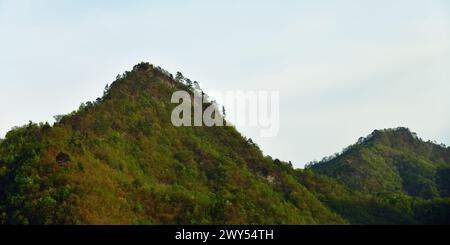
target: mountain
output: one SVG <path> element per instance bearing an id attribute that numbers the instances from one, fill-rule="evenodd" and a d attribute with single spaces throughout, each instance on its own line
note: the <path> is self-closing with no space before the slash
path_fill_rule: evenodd
<path id="1" fill-rule="evenodd" d="M 449 183 L 450 149 L 428 142 L 424 142 L 406 129 L 376 131 L 333 158 L 327 158 L 304 169 L 294 169 L 291 164 L 264 155 L 257 145 L 242 135 L 233 127 L 174 127 L 171 122 L 171 113 L 177 104 L 170 103 L 173 92 L 179 90 L 192 91 L 191 82 L 178 73 L 175 78 L 165 70 L 147 63 L 141 63 L 118 77 L 111 85 L 106 87 L 102 97 L 93 102 L 83 103 L 78 110 L 67 115 L 57 116 L 57 122 L 52 126 L 47 123 L 33 123 L 11 130 L 0 142 L 0 223 L 7 224 L 397 224 L 450 223 Z"/>
<path id="2" fill-rule="evenodd" d="M 449 196 L 450 192 L 450 149 L 430 142 L 424 142 L 407 128 L 396 128 L 398 129 L 376 130 L 366 138 L 361 138 L 357 144 L 347 149 L 341 155 L 329 160 L 310 166 L 313 170 L 334 178 L 345 184 L 347 187 L 365 192 L 376 193 L 396 192 L 426 199 Z"/>
<path id="3" fill-rule="evenodd" d="M 450 223 L 450 148 L 430 142 L 423 142 L 417 135 L 406 128 L 401 127 L 394 129 L 376 130 L 367 137 L 359 139 L 357 143 L 346 148 L 343 152 L 332 157 L 325 158 L 320 162 L 309 165 L 302 174 L 301 182 L 311 191 L 330 207 L 352 223 L 365 224 L 421 224 Z M 311 173 L 315 174 L 312 178 Z"/>
<path id="4" fill-rule="evenodd" d="M 218 224 L 312 224 L 327 223 L 334 224 L 347 223 L 341 217 L 323 204 L 291 175 L 269 158 L 263 156 L 260 149 L 232 127 L 174 127 L 171 122 L 171 113 L 175 105 L 170 102 L 172 93 L 177 90 L 190 90 L 187 86 L 162 69 L 143 62 L 117 78 L 106 90 L 102 98 L 81 105 L 79 110 L 68 115 L 58 117 L 58 122 L 53 126 L 46 124 L 31 124 L 12 130 L 0 144 L 0 178 L 1 222 L 15 224 Z"/>

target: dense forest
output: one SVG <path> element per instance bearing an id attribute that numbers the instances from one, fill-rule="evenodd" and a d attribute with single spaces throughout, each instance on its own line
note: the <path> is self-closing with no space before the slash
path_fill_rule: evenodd
<path id="1" fill-rule="evenodd" d="M 294 169 L 291 163 L 265 156 L 256 144 L 242 135 L 233 127 L 174 127 L 170 120 L 175 104 L 170 103 L 171 94 L 177 90 L 194 91 L 199 85 L 179 73 L 175 77 L 163 69 L 147 63 L 140 63 L 131 70 L 119 75 L 113 83 L 105 88 L 104 95 L 95 101 L 81 104 L 78 110 L 66 115 L 55 116 L 55 125 L 30 123 L 12 130 L 0 142 L 0 223 L 5 224 L 433 224 L 450 223 L 450 148 L 421 140 L 407 128 L 377 130 L 367 137 L 362 138 L 339 154 L 308 165 L 303 169 Z"/>

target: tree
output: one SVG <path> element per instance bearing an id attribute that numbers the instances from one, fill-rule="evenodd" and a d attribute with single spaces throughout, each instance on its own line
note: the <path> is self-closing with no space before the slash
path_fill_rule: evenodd
<path id="1" fill-rule="evenodd" d="M 201 89 L 198 82 L 196 81 L 194 81 L 193 84 L 195 89 L 201 90 Z"/>
<path id="2" fill-rule="evenodd" d="M 136 64 L 133 68 L 133 70 L 146 70 L 150 68 L 151 66 L 151 64 L 147 62 L 140 62 L 142 63 Z"/>
<path id="3" fill-rule="evenodd" d="M 60 123 L 62 119 L 63 119 L 65 115 L 54 115 L 53 117 L 56 123 Z"/>
<path id="4" fill-rule="evenodd" d="M 222 106 L 222 114 L 224 119 L 227 115 L 226 111 L 225 110 L 225 106 Z"/>
<path id="5" fill-rule="evenodd" d="M 69 155 L 63 152 L 60 152 L 55 158 L 56 162 L 60 163 L 61 164 L 66 163 L 71 161 L 71 159 Z"/>
<path id="6" fill-rule="evenodd" d="M 81 111 L 85 109 L 86 108 L 86 104 L 84 103 L 80 103 L 79 109 L 77 110 Z"/>
<path id="7" fill-rule="evenodd" d="M 281 161 L 277 158 L 274 160 L 274 164 L 279 165 L 281 165 Z"/>
<path id="8" fill-rule="evenodd" d="M 105 86 L 103 94 L 104 96 L 107 95 L 108 92 L 110 88 L 109 84 L 105 84 L 107 85 Z"/>
<path id="9" fill-rule="evenodd" d="M 186 81 L 186 85 L 187 85 L 189 89 L 192 89 L 193 85 L 193 82 L 188 78 L 186 78 L 185 81 Z"/>
<path id="10" fill-rule="evenodd" d="M 182 83 L 185 78 L 184 77 L 181 72 L 178 71 L 176 74 L 175 80 L 178 82 Z"/>

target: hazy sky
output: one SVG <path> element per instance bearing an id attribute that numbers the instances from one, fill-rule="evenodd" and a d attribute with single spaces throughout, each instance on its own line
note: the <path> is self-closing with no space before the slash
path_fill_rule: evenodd
<path id="1" fill-rule="evenodd" d="M 450 0 L 346 1 L 229 1 L 78 1 L 0 0 L 0 138 L 12 127 L 32 121 L 53 121 L 52 115 L 67 113 L 77 108 L 81 102 L 93 100 L 102 94 L 104 86 L 114 80 L 115 76 L 143 60 L 163 67 L 171 72 L 182 71 L 185 76 L 199 81 L 205 90 L 279 90 L 281 104 L 280 131 L 278 137 L 262 139 L 258 137 L 259 131 L 241 127 L 245 135 L 254 139 L 266 153 L 284 160 L 290 160 L 298 167 L 309 161 L 333 154 L 375 129 L 402 126 L 409 127 L 423 138 L 450 144 Z"/>

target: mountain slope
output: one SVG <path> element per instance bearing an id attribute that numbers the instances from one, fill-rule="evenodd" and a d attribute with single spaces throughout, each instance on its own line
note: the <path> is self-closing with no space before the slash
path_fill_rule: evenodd
<path id="1" fill-rule="evenodd" d="M 407 128 L 397 128 L 395 129 L 377 130 L 365 138 L 360 138 L 356 144 L 345 149 L 343 153 L 311 165 L 301 174 L 300 181 L 321 200 L 352 223 L 365 224 L 446 224 L 450 223 L 450 197 L 449 193 L 450 167 L 450 148 L 421 140 Z"/>
<path id="2" fill-rule="evenodd" d="M 170 103 L 171 94 L 176 90 L 189 90 L 187 86 L 163 70 L 146 63 L 142 63 L 120 76 L 106 89 L 103 97 L 82 105 L 78 111 L 58 118 L 59 122 L 54 125 L 31 123 L 23 127 L 12 130 L 0 144 L 0 206 L 1 222 L 11 224 L 260 224 L 292 224 L 347 223 L 339 215 L 329 209 L 295 179 L 269 158 L 264 158 L 258 147 L 242 136 L 233 127 L 174 127 L 169 118 L 175 105 Z"/>
<path id="3" fill-rule="evenodd" d="M 173 92 L 179 90 L 192 91 L 191 81 L 178 74 L 175 79 L 167 71 L 147 63 L 140 63 L 116 79 L 95 102 L 83 103 L 77 111 L 57 118 L 55 125 L 31 123 L 11 130 L 0 142 L 0 224 L 433 224 L 450 223 L 450 149 L 430 142 L 424 142 L 406 128 L 379 130 L 346 149 L 343 153 L 301 169 L 293 169 L 291 164 L 263 155 L 257 145 L 243 136 L 233 127 L 174 127 L 171 122 L 171 113 L 176 105 L 169 102 Z"/>
<path id="4" fill-rule="evenodd" d="M 337 179 L 346 185 L 350 188 L 366 192 L 376 193 L 391 192 L 399 192 L 416 197 L 429 198 L 449 196 L 448 173 L 450 169 L 450 148 L 443 147 L 429 142 L 424 142 L 406 128 L 396 128 L 398 129 L 376 130 L 366 138 L 361 138 L 357 144 L 349 148 L 342 154 L 333 159 L 321 162 L 310 167 L 316 171 Z"/>

